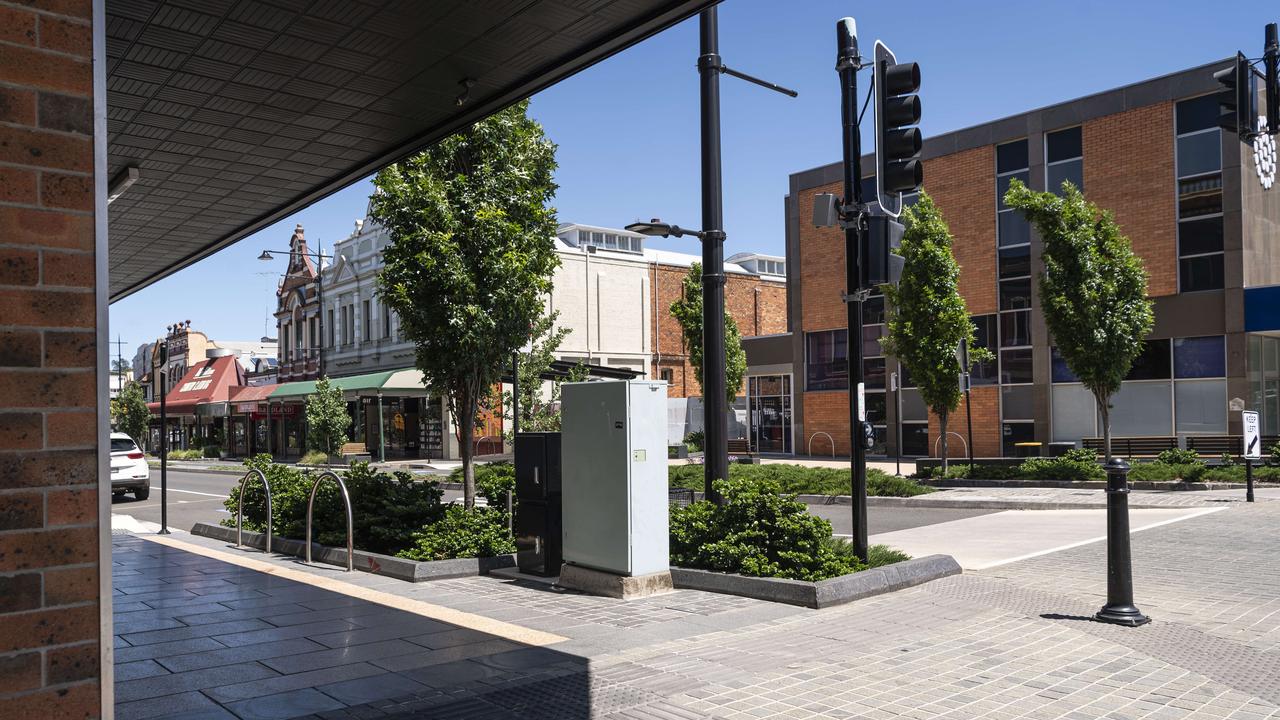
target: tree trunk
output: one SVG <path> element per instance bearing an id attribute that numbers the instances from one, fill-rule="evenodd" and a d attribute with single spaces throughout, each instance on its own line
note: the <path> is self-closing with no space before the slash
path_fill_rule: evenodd
<path id="1" fill-rule="evenodd" d="M 945 478 L 949 465 L 948 460 L 949 451 L 948 450 L 948 413 L 944 412 L 939 414 L 939 421 L 941 436 L 941 462 L 943 477 Z"/>
<path id="2" fill-rule="evenodd" d="M 475 413 L 476 401 L 473 397 L 461 398 L 459 405 L 465 410 L 455 420 L 458 424 L 461 434 L 461 453 L 463 466 L 464 492 L 464 507 L 469 510 L 475 507 L 475 481 L 473 461 L 475 426 Z"/>
<path id="3" fill-rule="evenodd" d="M 1104 451 L 1104 461 L 1108 462 L 1112 459 L 1111 438 L 1111 431 L 1109 413 L 1109 396 L 1105 398 L 1096 397 L 1100 411 L 1103 427 Z"/>

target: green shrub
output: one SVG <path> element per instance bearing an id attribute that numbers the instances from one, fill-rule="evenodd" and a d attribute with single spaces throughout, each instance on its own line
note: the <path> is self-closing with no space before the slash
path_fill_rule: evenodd
<path id="1" fill-rule="evenodd" d="M 216 459 L 220 457 L 220 449 L 217 445 L 207 444 L 202 449 L 202 457 L 207 458 Z"/>
<path id="2" fill-rule="evenodd" d="M 683 440 L 690 452 L 699 452 L 704 450 L 705 444 L 705 435 L 703 431 L 694 431 L 687 434 Z"/>
<path id="3" fill-rule="evenodd" d="M 851 573 L 865 568 L 856 558 L 840 557 L 828 544 L 832 530 L 829 522 L 808 513 L 804 504 L 782 494 L 778 483 L 772 479 L 733 477 L 716 482 L 716 489 L 724 498 L 725 504 L 717 505 L 704 501 L 670 509 L 671 561 L 674 565 L 754 576 L 787 578 L 814 581 Z"/>
<path id="4" fill-rule="evenodd" d="M 1195 482 L 1202 480 L 1209 469 L 1202 463 L 1177 464 L 1155 461 L 1150 463 L 1141 463 L 1135 464 L 1131 467 L 1128 478 L 1130 482 L 1142 481 L 1157 482 L 1174 482 L 1178 481 Z"/>
<path id="5" fill-rule="evenodd" d="M 468 510 L 459 505 L 450 505 L 441 519 L 422 528 L 412 536 L 413 544 L 397 553 L 399 557 L 423 561 L 458 558 L 489 557 L 515 552 L 514 540 L 507 528 L 505 512 L 492 508 L 480 507 Z"/>
<path id="6" fill-rule="evenodd" d="M 353 462 L 342 475 L 352 502 L 354 544 L 361 549 L 377 553 L 392 554 L 410 544 L 414 533 L 443 515 L 442 493 L 437 482 L 417 480 L 407 472 L 388 473 L 375 471 L 365 462 Z M 307 501 L 317 474 L 290 466 L 273 463 L 269 455 L 261 454 L 244 462 L 246 470 L 257 468 L 265 473 L 272 489 L 274 534 L 302 540 L 305 536 L 305 522 Z M 325 545 L 346 546 L 345 509 L 336 483 L 325 481 L 317 490 L 313 518 L 313 540 Z M 246 488 L 244 527 L 256 531 L 265 531 L 265 498 L 260 484 L 252 479 Z M 240 484 L 237 480 L 224 504 L 232 515 L 221 523 L 233 528 Z"/>
<path id="7" fill-rule="evenodd" d="M 191 449 L 172 449 L 168 451 L 168 460 L 197 460 L 202 458 L 202 450 L 193 448 Z"/>
<path id="8" fill-rule="evenodd" d="M 965 464 L 950 464 L 945 475 L 945 479 L 968 479 L 999 480 L 1016 479 L 1020 477 L 1020 469 L 1018 465 L 989 464 L 976 464 L 972 466 Z M 944 477 L 941 466 L 937 466 L 916 472 L 917 477 L 932 479 L 940 479 Z"/>
<path id="9" fill-rule="evenodd" d="M 1063 456 L 1051 458 L 1028 458 L 1018 467 L 1019 477 L 1031 479 L 1063 481 L 1091 481 L 1106 480 L 1105 472 L 1095 459 L 1084 459 L 1084 454 L 1070 455 L 1077 452 L 1088 452 L 1092 458 L 1097 458 L 1091 451 L 1071 451 Z"/>
<path id="10" fill-rule="evenodd" d="M 874 568 L 899 562 L 910 560 L 912 557 L 903 552 L 882 544 L 868 546 L 868 561 L 865 565 L 869 568 Z M 832 537 L 825 542 L 826 546 L 839 556 L 856 560 L 851 539 Z"/>
<path id="11" fill-rule="evenodd" d="M 1160 452 L 1154 462 L 1167 465 L 1204 465 L 1195 451 L 1178 448 L 1171 448 Z"/>
<path id="12" fill-rule="evenodd" d="M 506 491 L 515 491 L 515 475 L 514 466 L 509 462 L 504 461 L 485 464 L 478 464 L 474 466 L 474 475 L 477 494 L 485 499 L 489 505 L 498 508 L 505 508 L 506 500 Z M 463 484 L 463 472 L 461 467 L 453 469 L 448 477 L 449 482 Z"/>
<path id="13" fill-rule="evenodd" d="M 327 465 L 329 462 L 329 457 L 324 451 L 308 451 L 299 459 L 297 464 L 302 465 Z"/>
<path id="14" fill-rule="evenodd" d="M 834 495 L 848 495 L 851 490 L 850 470 L 846 468 L 812 467 L 781 463 L 759 464 L 733 464 L 729 466 L 729 479 L 739 479 L 775 482 L 783 492 L 795 494 Z M 867 474 L 868 496 L 908 497 L 933 492 L 933 488 L 923 486 L 911 479 L 893 476 L 872 467 Z M 704 486 L 704 466 L 700 464 L 669 465 L 669 487 L 702 490 Z"/>

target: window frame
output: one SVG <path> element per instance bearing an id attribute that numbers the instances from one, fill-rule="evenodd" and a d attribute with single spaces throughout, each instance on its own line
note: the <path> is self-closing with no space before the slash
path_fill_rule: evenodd
<path id="1" fill-rule="evenodd" d="M 850 363 L 849 342 L 847 328 L 835 328 L 831 329 L 808 331 L 804 332 L 805 355 L 804 372 L 806 392 L 848 392 L 850 385 L 849 369 Z M 834 348 L 835 344 L 834 340 L 840 332 L 846 334 L 846 355 L 844 361 L 846 366 L 845 379 L 842 387 L 812 387 L 812 380 L 810 376 L 810 367 L 814 364 L 810 342 L 810 337 L 829 334 L 833 337 L 833 358 L 828 364 L 836 363 Z"/>
<path id="2" fill-rule="evenodd" d="M 994 339 L 994 352 L 996 356 L 996 386 L 1034 384 L 1034 377 L 1025 382 L 1009 383 L 1004 382 L 1004 351 L 1033 350 L 1032 321 L 1031 313 L 1034 307 L 1035 284 L 1032 280 L 1033 274 L 1030 262 L 1027 262 L 1027 274 L 1005 277 L 1001 275 L 1000 260 L 1000 251 L 1027 247 L 1029 256 L 1031 244 L 1030 227 L 1026 243 L 1002 244 L 1000 233 L 1000 215 L 1018 212 L 1012 208 L 1002 208 L 1003 199 L 999 191 L 1002 179 L 1025 173 L 1030 181 L 1030 166 L 1029 137 L 1019 140 L 1011 140 L 997 145 L 994 153 L 996 226 L 995 248 L 996 252 L 996 335 Z M 1004 346 L 1006 316 L 1014 313 L 1026 313 L 1027 343 Z M 1026 147 L 1027 165 L 1021 168 L 1000 171 L 1000 148 L 1020 142 Z M 1024 282 L 1028 285 L 1027 308 L 1004 308 L 1003 285 Z M 1047 140 L 1042 143 L 1042 153 L 1047 152 Z"/>
<path id="3" fill-rule="evenodd" d="M 1084 193 L 1083 162 L 1084 142 L 1082 125 L 1075 125 L 1048 131 L 1043 134 L 1043 141 L 1044 179 L 1046 190 L 1057 195 L 1060 188 L 1051 184 L 1049 176 L 1050 168 L 1075 163 L 1080 165 L 1080 177 L 1081 181 L 1077 189 Z M 1049 146 L 1050 136 L 1077 129 L 1080 133 L 1080 155 L 1060 160 L 1049 162 Z"/>
<path id="4" fill-rule="evenodd" d="M 1213 219 L 1225 224 L 1225 214 L 1221 211 L 1183 218 L 1181 214 L 1182 194 L 1182 182 L 1218 176 L 1218 195 L 1225 200 L 1223 181 L 1222 129 L 1216 125 L 1185 132 L 1178 132 L 1178 106 L 1185 103 L 1212 96 L 1212 93 L 1179 99 L 1175 102 L 1172 122 L 1174 158 L 1174 168 L 1175 246 L 1177 261 L 1176 286 L 1178 294 L 1187 293 L 1220 291 L 1225 289 L 1225 225 L 1223 227 L 1224 247 L 1216 251 L 1202 253 L 1184 254 L 1182 250 L 1182 235 L 1184 223 Z M 1179 160 L 1179 141 L 1184 138 L 1210 134 L 1216 134 L 1219 161 L 1217 170 L 1182 175 Z M 1223 267 L 1221 286 L 1198 289 L 1184 289 L 1184 260 L 1220 257 Z"/>

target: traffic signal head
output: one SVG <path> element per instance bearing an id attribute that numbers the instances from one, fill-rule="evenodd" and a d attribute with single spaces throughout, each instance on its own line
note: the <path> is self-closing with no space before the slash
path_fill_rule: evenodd
<path id="1" fill-rule="evenodd" d="M 882 285 L 895 284 L 899 281 L 904 264 L 904 258 L 896 253 L 900 248 L 905 226 L 885 216 L 875 215 L 867 218 L 868 226 L 866 232 L 862 233 L 862 244 L 859 268 L 860 272 L 859 289 L 875 291 Z"/>
<path id="2" fill-rule="evenodd" d="M 1250 141 L 1255 132 L 1256 113 L 1253 72 L 1248 61 L 1242 53 L 1238 53 L 1232 65 L 1214 73 L 1214 78 L 1222 85 L 1216 96 L 1218 101 L 1220 114 L 1218 124 L 1224 129 L 1236 133 L 1241 141 Z"/>
<path id="3" fill-rule="evenodd" d="M 920 86 L 920 70 L 917 63 L 898 63 L 892 52 L 878 40 L 875 46 L 874 80 L 876 100 L 876 172 L 878 201 L 887 214 L 896 217 L 901 209 L 901 193 L 915 191 L 923 183 L 923 168 L 918 156 L 922 146 L 922 137 L 918 127 L 914 127 L 921 119 L 921 101 L 916 93 Z"/>
<path id="4" fill-rule="evenodd" d="M 874 426 L 869 422 L 863 422 L 861 425 L 862 436 L 860 442 L 865 450 L 870 450 L 874 448 L 875 444 L 875 433 Z"/>

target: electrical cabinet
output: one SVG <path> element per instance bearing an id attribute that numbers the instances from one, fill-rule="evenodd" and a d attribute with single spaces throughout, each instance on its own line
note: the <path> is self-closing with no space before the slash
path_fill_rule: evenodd
<path id="1" fill-rule="evenodd" d="M 619 575 L 644 575 L 669 570 L 669 542 L 667 446 L 667 386 L 666 382 L 617 380 L 569 383 L 562 386 L 561 483 L 562 487 L 563 561 Z"/>
<path id="2" fill-rule="evenodd" d="M 514 457 L 516 486 L 515 537 L 517 549 L 517 565 L 522 572 L 547 576 L 558 575 L 562 563 L 561 542 L 561 434 L 554 432 L 517 433 L 514 444 Z"/>

